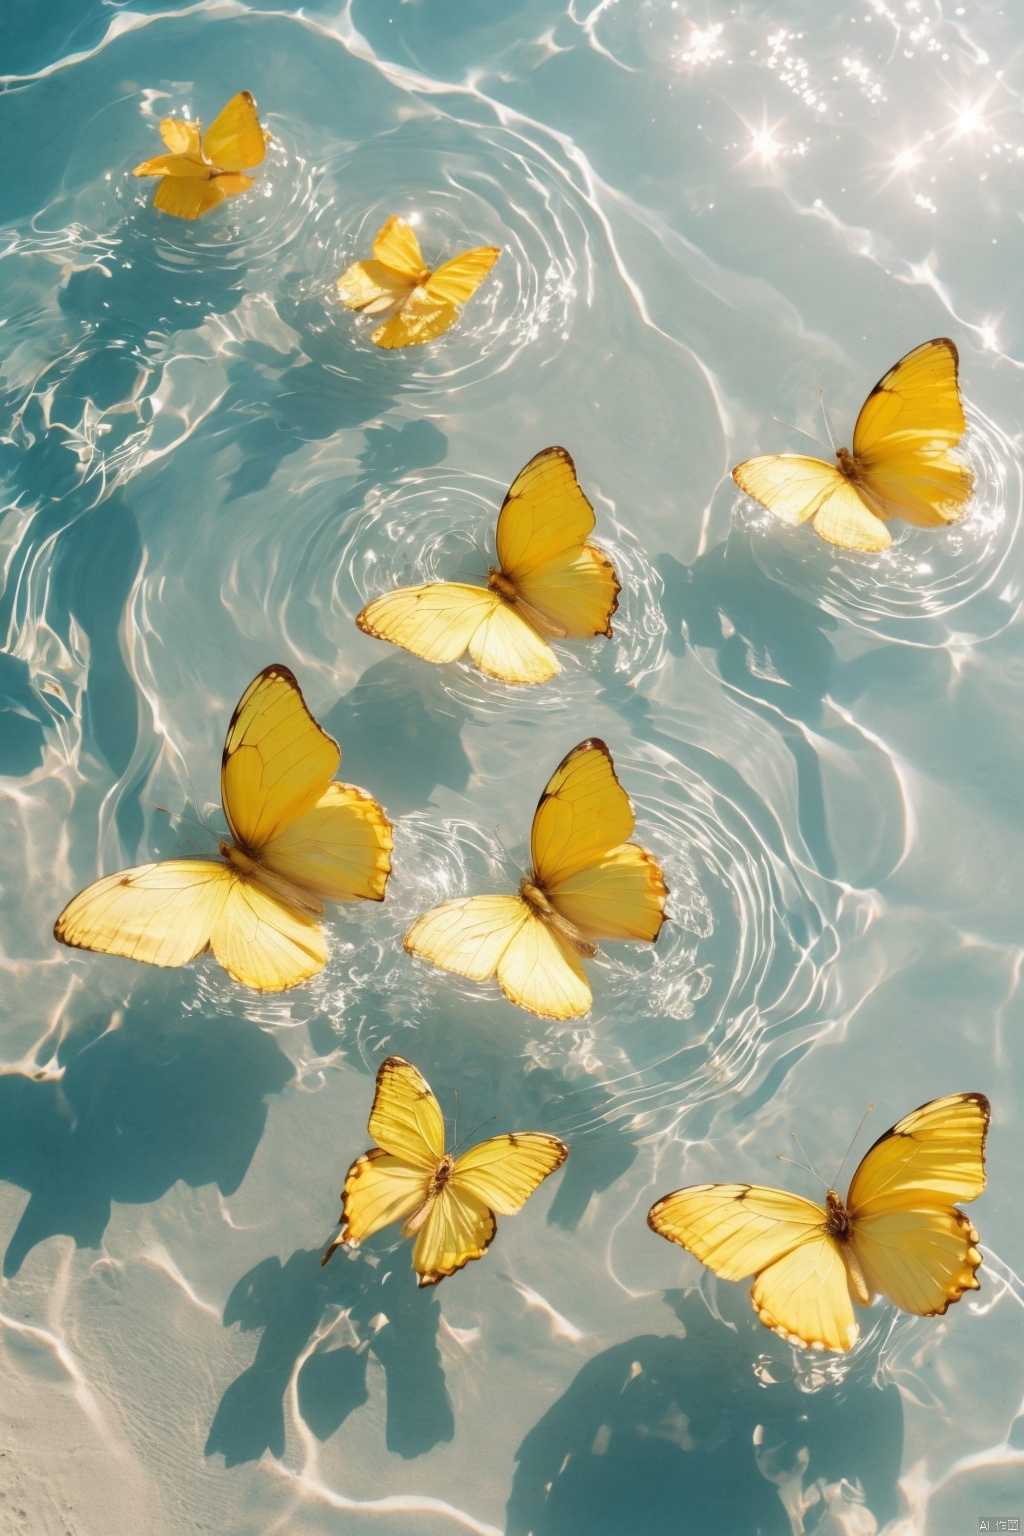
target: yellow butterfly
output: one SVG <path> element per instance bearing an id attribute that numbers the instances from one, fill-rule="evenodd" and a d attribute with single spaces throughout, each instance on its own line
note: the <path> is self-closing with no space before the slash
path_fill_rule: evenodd
<path id="1" fill-rule="evenodd" d="M 790 1341 L 816 1349 L 849 1350 L 859 1335 L 850 1295 L 863 1307 L 879 1294 L 911 1314 L 940 1315 L 967 1290 L 980 1288 L 975 1274 L 982 1261 L 972 1221 L 952 1202 L 973 1200 L 985 1189 L 984 1146 L 990 1115 L 989 1101 L 979 1093 L 952 1095 L 929 1102 L 903 1119 L 871 1146 L 853 1177 L 845 1205 L 835 1191 L 828 1190 L 825 1206 L 778 1189 L 738 1184 L 698 1185 L 676 1191 L 653 1204 L 647 1220 L 655 1231 L 683 1246 L 725 1280 L 755 1277 L 750 1297 L 762 1323 Z"/>
<path id="2" fill-rule="evenodd" d="M 196 219 L 225 199 L 241 194 L 254 184 L 252 177 L 240 173 L 263 162 L 268 135 L 260 124 L 254 99 L 249 91 L 241 91 L 230 100 L 201 139 L 201 123 L 167 117 L 160 123 L 160 133 L 168 152 L 135 166 L 136 177 L 160 176 L 154 197 L 154 206 L 171 215 L 185 219 Z"/>
<path id="3" fill-rule="evenodd" d="M 569 1148 L 555 1136 L 534 1132 L 517 1132 L 489 1138 L 458 1157 L 445 1152 L 444 1124 L 438 1102 L 422 1075 L 406 1060 L 394 1054 L 380 1064 L 368 1130 L 378 1145 L 354 1161 L 347 1174 L 342 1199 L 341 1231 L 322 1256 L 323 1265 L 340 1245 L 354 1245 L 392 1222 L 403 1220 L 402 1237 L 416 1238 L 412 1261 L 421 1287 L 433 1285 L 485 1253 L 497 1231 L 496 1215 L 516 1214 L 545 1177 L 561 1167 Z"/>
<path id="4" fill-rule="evenodd" d="M 166 966 L 182 966 L 210 948 L 233 979 L 262 992 L 282 991 L 321 971 L 328 957 L 321 922 L 324 897 L 333 900 L 383 899 L 390 866 L 392 829 L 379 804 L 361 789 L 332 781 L 340 760 L 339 748 L 309 714 L 294 675 L 284 665 L 271 665 L 250 684 L 234 712 L 225 741 L 221 771 L 222 800 L 232 840 L 218 843 L 222 861 L 183 859 L 143 865 L 102 878 L 75 897 L 58 917 L 53 934 L 65 944 Z"/>
<path id="5" fill-rule="evenodd" d="M 588 739 L 573 749 L 554 772 L 537 806 L 531 833 L 532 873 L 521 881 L 518 895 L 478 896 L 451 900 L 434 907 L 415 921 L 402 941 L 407 951 L 440 967 L 480 982 L 496 978 L 508 1000 L 540 1016 L 566 1021 L 586 1014 L 593 998 L 579 959 L 597 955 L 596 939 L 655 941 L 663 924 L 667 889 L 659 862 L 649 851 L 627 840 L 636 826 L 632 808 L 616 777 L 611 756 L 603 740 Z"/>
<path id="6" fill-rule="evenodd" d="M 357 615 L 356 623 L 364 632 L 399 645 L 426 660 L 441 663 L 457 660 L 467 650 L 480 671 L 510 683 L 546 682 L 562 669 L 545 636 L 577 639 L 610 634 L 620 588 L 611 560 L 599 547 L 586 541 L 595 524 L 594 510 L 578 485 L 573 460 L 563 447 L 549 447 L 533 457 L 515 479 L 500 509 L 496 532 L 498 566 L 490 569 L 486 588 L 458 583 L 434 583 L 398 589 L 373 600 Z"/>
<path id="7" fill-rule="evenodd" d="M 371 342 L 385 350 L 422 344 L 444 334 L 458 319 L 457 306 L 469 300 L 488 274 L 501 253 L 498 247 L 481 247 L 465 252 L 432 271 L 426 266 L 416 235 L 408 223 L 392 215 L 376 234 L 373 244 L 373 259 L 353 263 L 337 281 L 338 296 L 347 307 L 374 315 L 392 311 L 387 321 L 371 333 Z"/>
<path id="8" fill-rule="evenodd" d="M 960 518 L 973 491 L 973 473 L 954 452 L 967 428 L 957 383 L 958 353 L 952 340 L 939 338 L 920 345 L 898 362 L 872 390 L 859 414 L 854 431 L 852 453 L 842 446 L 837 452 L 838 466 L 800 455 L 767 455 L 746 461 L 731 471 L 738 486 L 792 527 L 812 517 L 814 530 L 825 540 L 850 550 L 879 551 L 892 543 L 884 522 L 896 515 L 919 527 L 941 527 Z"/>

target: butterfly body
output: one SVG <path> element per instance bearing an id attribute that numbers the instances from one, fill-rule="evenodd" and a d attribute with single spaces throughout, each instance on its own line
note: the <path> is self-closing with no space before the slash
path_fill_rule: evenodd
<path id="1" fill-rule="evenodd" d="M 762 1323 L 792 1342 L 816 1349 L 849 1350 L 860 1333 L 851 1302 L 866 1306 L 879 1295 L 906 1311 L 921 1316 L 941 1315 L 968 1290 L 978 1289 L 977 1271 L 982 1262 L 977 1230 L 955 1201 L 973 1199 L 985 1188 L 984 1145 L 991 1111 L 985 1096 L 968 1092 L 928 1102 L 899 1122 L 870 1148 L 855 1173 L 845 1200 L 829 1188 L 824 1204 L 765 1186 L 723 1184 L 690 1186 L 656 1201 L 647 1218 L 653 1230 L 686 1248 L 720 1277 L 733 1281 L 754 1275 L 750 1298 Z"/>
<path id="2" fill-rule="evenodd" d="M 731 472 L 740 488 L 792 527 L 809 519 L 816 532 L 827 541 L 847 549 L 878 552 L 892 544 L 885 523 L 897 516 L 919 527 L 943 527 L 961 518 L 973 491 L 973 474 L 956 452 L 967 426 L 959 393 L 957 348 L 949 338 L 937 338 L 914 349 L 896 364 L 871 391 L 856 421 L 852 449 L 838 448 L 835 465 L 803 455 L 766 455 L 745 461 Z"/>
<path id="3" fill-rule="evenodd" d="M 667 890 L 659 861 L 641 845 L 628 841 L 636 825 L 630 801 L 616 778 L 610 752 L 604 742 L 592 737 L 576 746 L 555 770 L 538 804 L 531 831 L 532 869 L 513 894 L 457 898 L 430 909 L 411 926 L 402 942 L 411 954 L 478 982 L 495 978 L 510 1001 L 540 1016 L 565 1020 L 583 1016 L 591 1007 L 592 995 L 579 960 L 598 954 L 597 939 L 656 940 L 664 919 Z"/>
<path id="4" fill-rule="evenodd" d="M 234 979 L 259 991 L 282 991 L 321 971 L 328 957 L 321 924 L 325 900 L 382 900 L 390 870 L 391 826 L 378 803 L 362 790 L 333 780 L 340 758 L 339 748 L 310 715 L 292 672 L 281 664 L 266 668 L 246 690 L 229 724 L 221 768 L 221 794 L 231 838 L 218 840 L 219 859 L 179 859 L 140 866 L 102 878 L 75 896 L 58 918 L 53 931 L 58 942 L 164 966 L 184 966 L 209 948 Z"/>
<path id="5" fill-rule="evenodd" d="M 252 94 L 245 90 L 233 97 L 203 135 L 200 122 L 169 118 L 160 123 L 160 132 L 168 153 L 143 162 L 133 170 L 137 177 L 160 176 L 153 206 L 176 217 L 194 220 L 227 198 L 241 194 L 253 185 L 253 178 L 243 173 L 263 161 L 268 136 L 261 126 Z"/>
<path id="6" fill-rule="evenodd" d="M 516 1214 L 541 1181 L 563 1164 L 569 1150 L 559 1138 L 538 1132 L 514 1132 L 484 1140 L 458 1157 L 446 1151 L 443 1119 L 435 1096 L 418 1070 L 399 1056 L 389 1056 L 379 1068 L 368 1130 L 378 1144 L 351 1164 L 344 1184 L 341 1230 L 321 1259 L 325 1265 L 339 1245 L 355 1246 L 371 1234 L 399 1220 L 403 1238 L 415 1239 L 413 1262 L 420 1287 L 433 1285 L 484 1254 L 497 1232 L 496 1216 Z"/>
<path id="7" fill-rule="evenodd" d="M 496 528 L 497 563 L 489 568 L 486 587 L 444 582 L 397 589 L 372 600 L 357 616 L 356 623 L 363 632 L 399 645 L 426 660 L 441 664 L 456 660 L 467 651 L 479 670 L 508 683 L 531 684 L 547 681 L 562 669 L 548 640 L 612 635 L 611 618 L 617 607 L 619 584 L 610 557 L 588 538 L 595 525 L 594 510 L 579 486 L 572 458 L 565 449 L 554 445 L 536 454 L 516 477 L 502 504 Z"/>

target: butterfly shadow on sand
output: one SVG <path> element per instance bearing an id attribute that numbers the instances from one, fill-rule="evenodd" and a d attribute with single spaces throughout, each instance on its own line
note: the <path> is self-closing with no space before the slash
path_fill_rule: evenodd
<path id="1" fill-rule="evenodd" d="M 71 1029 L 59 1046 L 57 1062 L 63 1076 L 38 1079 L 17 1072 L 0 1075 L 0 1177 L 28 1190 L 30 1198 L 5 1253 L 4 1274 L 16 1274 L 32 1247 L 57 1234 L 68 1234 L 81 1247 L 100 1247 L 114 1203 L 141 1204 L 161 1199 L 179 1180 L 194 1188 L 213 1183 L 227 1196 L 242 1183 L 265 1127 L 268 1095 L 280 1092 L 292 1076 L 292 1067 L 271 1037 L 243 1018 L 222 1018 L 213 1023 L 198 1012 L 182 1013 L 179 986 L 162 977 L 136 990 L 114 1028 L 109 1012 L 91 1016 Z"/>
<path id="2" fill-rule="evenodd" d="M 419 1290 L 406 1256 L 377 1258 L 373 1248 L 387 1246 L 387 1241 L 340 1254 L 333 1264 L 322 1267 L 320 1249 L 295 1251 L 284 1263 L 270 1255 L 240 1279 L 229 1296 L 223 1316 L 226 1328 L 238 1322 L 243 1332 L 263 1331 L 253 1364 L 227 1387 L 212 1421 L 205 1453 L 223 1455 L 227 1467 L 258 1459 L 267 1450 L 280 1458 L 285 1449 L 285 1396 L 295 1365 L 322 1324 L 327 1307 L 346 1311 L 345 1328 L 329 1332 L 304 1362 L 298 1375 L 298 1404 L 303 1420 L 318 1439 L 325 1442 L 369 1396 L 367 1373 L 370 1352 L 384 1369 L 387 1391 L 386 1448 L 410 1459 L 454 1438 L 454 1421 L 437 1343 L 440 1308 L 433 1294 Z"/>
<path id="3" fill-rule="evenodd" d="M 734 1328 L 711 1316 L 699 1294 L 669 1291 L 666 1296 L 685 1333 L 641 1336 L 613 1346 L 587 1363 L 564 1394 L 521 1442 L 508 1510 L 507 1536 L 615 1536 L 635 1528 L 639 1509 L 645 1536 L 676 1536 L 682 1531 L 790 1536 L 793 1531 L 832 1530 L 877 1530 L 896 1514 L 903 1432 L 902 1406 L 897 1387 L 874 1388 L 868 1375 L 852 1375 L 815 1393 L 802 1392 L 791 1380 L 764 1386 L 753 1373 L 751 1328 L 737 1306 Z M 836 1523 L 835 1505 L 861 1504 L 862 1524 Z"/>

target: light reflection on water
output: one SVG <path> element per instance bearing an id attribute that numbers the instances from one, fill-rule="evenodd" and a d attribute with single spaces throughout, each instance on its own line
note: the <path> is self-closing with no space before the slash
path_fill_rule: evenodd
<path id="1" fill-rule="evenodd" d="M 46 1530 L 49 1491 L 24 1492 L 53 1437 L 87 1448 L 85 1468 L 46 1472 L 89 1530 L 171 1532 L 187 1522 L 240 1531 L 394 1529 L 583 1533 L 678 1530 L 680 1517 L 727 1532 L 953 1533 L 985 1514 L 1020 1515 L 1019 1227 L 1010 1206 L 1019 1112 L 1021 554 L 1020 20 L 1015 13 L 908 0 L 850 9 L 809 4 L 510 3 L 480 13 L 439 0 L 278 9 L 215 1 L 150 13 L 70 0 L 11 30 L 0 110 L 24 152 L 0 202 L 2 909 L 5 1043 L 0 1088 L 0 1207 L 5 1256 L 0 1332 L 12 1405 L 12 1492 Z M 167 975 L 54 947 L 49 928 L 65 898 L 104 869 L 213 846 L 223 730 L 242 687 L 270 660 L 287 661 L 343 752 L 342 775 L 377 794 L 396 824 L 395 872 L 385 904 L 332 912 L 330 965 L 310 986 L 281 998 L 243 997 L 211 961 Z M 778 1163 L 794 1132 L 829 1174 L 871 1100 L 873 1135 L 929 1096 L 976 1087 L 994 1099 L 988 1193 L 972 1214 L 983 1236 L 983 1289 L 937 1321 L 873 1313 L 849 1358 L 806 1357 L 759 1329 L 746 1298 L 646 1231 L 650 1200 L 685 1181 L 750 1178 L 815 1192 L 809 1177 Z M 611 945 L 591 967 L 595 1011 L 571 1027 L 530 1019 L 497 994 L 409 961 L 400 934 L 434 900 L 516 883 L 537 793 L 569 746 L 604 736 L 673 895 L 658 946 Z M 434 669 L 355 631 L 361 604 L 399 580 L 484 578 L 503 491 L 530 456 L 553 442 L 569 448 L 623 585 L 613 641 L 559 647 L 564 672 L 543 690 L 503 688 L 466 666 Z M 958 343 L 978 495 L 965 523 L 940 535 L 906 528 L 882 557 L 847 557 L 736 496 L 730 465 L 820 431 L 819 390 L 834 422 L 851 422 L 872 381 L 917 341 L 948 332 Z M 573 1156 L 479 1263 L 431 1294 L 414 1290 L 406 1247 L 386 1234 L 321 1271 L 345 1167 L 364 1147 L 373 1073 L 388 1050 L 413 1058 L 464 1127 L 489 1118 L 564 1134 Z M 391 212 L 414 216 L 427 258 L 493 242 L 503 255 L 456 329 L 433 347 L 385 356 L 334 296 L 334 280 Z M 166 113 L 211 114 L 239 87 L 254 91 L 273 138 L 255 189 L 194 226 L 160 217 L 131 173 Z"/>

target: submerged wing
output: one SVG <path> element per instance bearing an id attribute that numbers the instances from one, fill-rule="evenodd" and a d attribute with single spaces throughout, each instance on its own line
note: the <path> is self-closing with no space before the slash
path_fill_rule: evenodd
<path id="1" fill-rule="evenodd" d="M 568 1148 L 560 1139 L 543 1133 L 517 1132 L 488 1139 L 467 1151 L 457 1160 L 450 1182 L 455 1193 L 469 1192 L 498 1215 L 510 1215 L 520 1210 L 526 1200 L 546 1177 L 562 1165 L 568 1154 Z"/>
<path id="2" fill-rule="evenodd" d="M 880 517 L 870 508 L 838 467 L 813 458 L 794 455 L 766 455 L 746 461 L 732 470 L 733 478 L 743 491 L 792 527 L 812 517 L 814 530 L 826 540 L 841 547 L 865 551 L 877 551 L 890 546 L 891 538 Z"/>
<path id="3" fill-rule="evenodd" d="M 260 164 L 265 156 L 266 140 L 259 120 L 255 103 L 250 91 L 242 91 L 232 97 L 212 123 L 203 137 L 203 152 L 221 171 L 240 172 Z"/>
<path id="4" fill-rule="evenodd" d="M 340 749 L 308 712 L 295 677 L 287 667 L 277 664 L 265 668 L 245 691 L 233 715 L 226 738 L 222 761 L 221 782 L 223 807 L 234 839 L 241 848 L 256 852 L 283 833 L 320 802 L 340 762 Z"/>
<path id="5" fill-rule="evenodd" d="M 396 312 L 371 334 L 371 342 L 382 349 L 394 349 L 426 343 L 445 333 L 458 320 L 458 310 L 453 304 L 433 296 L 421 285 L 411 290 Z"/>
<path id="6" fill-rule="evenodd" d="M 147 864 L 112 874 L 88 886 L 66 906 L 55 923 L 54 934 L 60 943 L 169 967 L 184 965 L 205 951 L 238 876 L 225 863 L 190 859 Z"/>
<path id="7" fill-rule="evenodd" d="M 179 175 L 164 175 L 156 188 L 153 199 L 153 206 L 163 212 L 179 218 L 195 220 L 226 199 L 228 192 L 222 184 L 227 178 L 212 178 L 208 175 L 184 177 Z"/>

